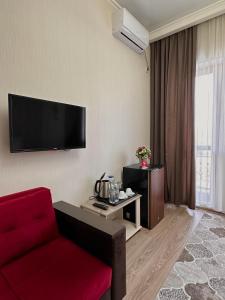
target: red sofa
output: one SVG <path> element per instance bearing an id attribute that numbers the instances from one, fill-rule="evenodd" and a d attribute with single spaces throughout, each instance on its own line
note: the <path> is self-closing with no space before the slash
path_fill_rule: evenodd
<path id="1" fill-rule="evenodd" d="M 98 224 L 104 221 L 100 218 L 89 214 L 71 205 L 61 202 L 55 203 L 55 209 L 53 208 L 50 190 L 46 188 L 38 188 L 8 196 L 0 197 L 0 300 L 7 300 L 87 300 L 110 299 L 122 299 L 125 293 L 125 282 L 121 286 L 119 268 L 120 263 L 125 266 L 124 258 L 125 236 L 124 229 L 114 224 L 104 223 Z M 119 236 L 118 247 L 122 250 L 117 259 L 113 249 L 116 236 Z M 100 243 L 100 247 L 90 245 L 93 237 Z M 105 251 L 111 251 L 111 257 L 104 254 L 104 245 L 106 245 Z M 112 232 L 108 232 L 103 227 L 114 227 Z M 110 244 L 106 239 L 112 238 L 110 250 Z M 123 245 L 121 249 L 121 240 Z"/>

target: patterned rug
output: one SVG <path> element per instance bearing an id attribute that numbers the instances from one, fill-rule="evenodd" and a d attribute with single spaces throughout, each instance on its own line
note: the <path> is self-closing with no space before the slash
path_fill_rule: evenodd
<path id="1" fill-rule="evenodd" d="M 205 213 L 189 239 L 182 253 L 177 261 L 174 265 L 163 286 L 160 290 L 157 296 L 156 300 L 220 300 L 225 299 L 225 217 L 218 215 L 209 213 Z"/>

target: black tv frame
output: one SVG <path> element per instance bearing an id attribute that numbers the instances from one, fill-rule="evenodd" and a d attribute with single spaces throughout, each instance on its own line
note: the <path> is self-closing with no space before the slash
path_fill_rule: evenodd
<path id="1" fill-rule="evenodd" d="M 10 153 L 32 152 L 47 151 L 55 151 L 62 150 L 64 151 L 78 149 L 82 149 L 86 148 L 86 107 L 81 106 L 77 105 L 74 105 L 62 102 L 54 101 L 31 97 L 20 95 L 9 93 L 8 96 L 8 107 L 9 127 L 10 147 Z M 85 138 L 84 145 L 81 147 L 66 147 L 68 148 L 59 147 L 55 148 L 55 147 L 36 148 L 24 149 L 15 149 L 13 145 L 13 137 L 12 116 L 11 109 L 12 111 L 11 97 L 16 97 L 14 96 L 27 99 L 34 100 L 39 100 L 44 102 L 62 104 L 67 105 L 73 107 L 79 107 L 83 109 L 84 109 L 85 113 L 84 118 L 84 126 Z"/>

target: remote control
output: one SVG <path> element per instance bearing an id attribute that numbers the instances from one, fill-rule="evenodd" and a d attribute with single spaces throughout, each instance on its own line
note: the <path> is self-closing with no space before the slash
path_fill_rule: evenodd
<path id="1" fill-rule="evenodd" d="M 108 206 L 104 204 L 98 203 L 94 202 L 96 203 L 93 203 L 93 206 L 97 207 L 104 210 L 108 210 L 109 207 Z"/>

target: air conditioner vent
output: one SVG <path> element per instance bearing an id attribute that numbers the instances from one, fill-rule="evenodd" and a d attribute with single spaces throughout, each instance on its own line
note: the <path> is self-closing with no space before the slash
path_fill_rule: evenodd
<path id="1" fill-rule="evenodd" d="M 121 34 L 122 35 L 126 38 L 136 46 L 140 49 L 140 51 L 144 52 L 143 51 L 145 50 L 138 45 L 138 44 L 133 41 L 126 35 L 122 32 L 120 32 Z"/>

